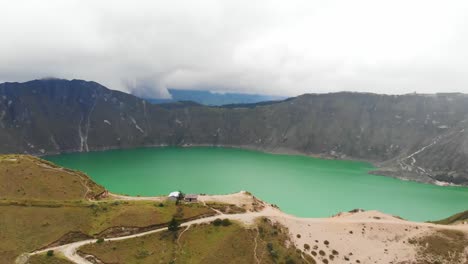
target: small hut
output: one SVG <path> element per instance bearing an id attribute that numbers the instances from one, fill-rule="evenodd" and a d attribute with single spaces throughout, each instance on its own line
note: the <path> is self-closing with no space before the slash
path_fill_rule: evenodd
<path id="1" fill-rule="evenodd" d="M 184 200 L 187 202 L 197 202 L 198 200 L 198 194 L 187 194 L 186 196 L 185 194 Z"/>

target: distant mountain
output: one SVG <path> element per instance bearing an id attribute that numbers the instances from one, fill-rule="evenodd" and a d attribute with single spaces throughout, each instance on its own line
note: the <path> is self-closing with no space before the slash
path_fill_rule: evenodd
<path id="1" fill-rule="evenodd" d="M 24 83 L 0 83 L 0 153 L 11 153 L 49 154 L 53 153 L 167 145 L 178 146 L 203 145 L 240 147 L 278 153 L 294 153 L 333 158 L 367 160 L 379 166 L 377 173 L 406 179 L 443 184 L 443 182 L 468 185 L 468 96 L 463 94 L 407 95 L 382 95 L 362 93 L 309 94 L 273 103 L 243 104 L 226 107 L 209 107 L 190 102 L 182 102 L 154 105 L 132 95 L 110 90 L 97 83 L 78 80 L 37 80 Z"/>
<path id="2" fill-rule="evenodd" d="M 209 91 L 201 90 L 186 90 L 170 89 L 168 90 L 172 97 L 171 99 L 150 99 L 146 98 L 146 100 L 154 104 L 158 104 L 165 103 L 183 101 L 190 101 L 209 106 L 218 106 L 232 104 L 250 104 L 265 101 L 273 101 L 282 100 L 286 97 L 252 94 L 236 93 L 214 93 Z"/>

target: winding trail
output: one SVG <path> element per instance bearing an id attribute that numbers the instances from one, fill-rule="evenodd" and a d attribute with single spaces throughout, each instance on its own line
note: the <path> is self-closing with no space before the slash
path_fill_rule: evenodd
<path id="1" fill-rule="evenodd" d="M 415 165 L 417 161 L 415 158 L 416 154 L 417 155 L 436 144 L 437 144 L 442 137 L 440 136 L 436 136 L 431 143 L 422 147 L 399 161 L 400 165 L 403 170 L 407 170 L 411 171 L 413 167 L 414 168 L 418 171 L 422 172 L 422 173 L 431 178 L 433 177 L 430 174 L 426 172 L 426 170 L 421 167 Z M 411 162 L 408 164 L 406 161 L 408 160 L 411 159 Z"/>
<path id="2" fill-rule="evenodd" d="M 111 198 L 115 200 L 132 201 L 157 201 L 162 202 L 166 200 L 166 197 L 162 196 L 147 197 L 141 196 L 142 197 L 136 196 L 130 196 L 122 195 L 111 193 L 109 191 L 109 198 Z"/>
<path id="3" fill-rule="evenodd" d="M 256 236 L 254 240 L 254 256 L 257 263 L 258 264 L 260 264 L 260 261 L 257 255 L 257 250 L 258 244 L 257 239 L 258 241 L 259 231 L 257 227 L 256 232 Z"/>
<path id="4" fill-rule="evenodd" d="M 45 253 L 50 250 L 53 250 L 62 253 L 66 258 L 75 263 L 80 264 L 93 264 L 77 254 L 77 250 L 81 247 L 85 245 L 91 244 L 96 242 L 96 239 L 89 239 L 59 246 L 51 247 L 40 250 L 27 254 L 29 256 Z M 264 212 L 247 212 L 249 213 L 227 215 L 223 215 L 223 218 L 239 221 L 248 224 L 252 224 L 257 217 L 264 216 Z M 167 230 L 167 227 L 157 229 L 127 236 L 117 237 L 105 239 L 105 241 L 117 241 L 140 237 L 152 234 L 161 232 Z M 190 225 L 196 224 L 207 223 L 211 222 L 220 217 L 219 215 L 198 219 L 192 221 L 186 222 L 180 225 L 182 227 L 187 227 L 186 231 Z"/>

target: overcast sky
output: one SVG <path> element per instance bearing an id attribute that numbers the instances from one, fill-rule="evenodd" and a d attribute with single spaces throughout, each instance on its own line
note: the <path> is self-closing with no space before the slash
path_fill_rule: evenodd
<path id="1" fill-rule="evenodd" d="M 23 81 L 46 77 L 93 80 L 111 88 L 149 97 L 167 96 L 167 88 L 192 89 L 205 89 L 223 92 L 231 91 L 291 96 L 300 94 L 342 91 L 361 91 L 398 94 L 416 91 L 422 93 L 447 92 L 468 92 L 468 1 L 397 0 L 287 1 L 222 0 L 204 1 L 159 0 L 145 1 L 50 0 L 44 1 L 0 0 L 0 81 Z"/>

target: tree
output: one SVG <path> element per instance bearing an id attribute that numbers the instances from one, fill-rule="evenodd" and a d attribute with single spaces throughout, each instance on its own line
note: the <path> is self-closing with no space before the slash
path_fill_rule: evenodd
<path id="1" fill-rule="evenodd" d="M 169 223 L 168 226 L 168 230 L 174 232 L 178 230 L 180 225 L 180 223 L 173 217 Z"/>
<path id="2" fill-rule="evenodd" d="M 184 199 L 185 195 L 182 191 L 179 190 L 179 196 L 178 196 L 176 201 L 176 205 L 179 205 L 180 201 L 182 201 Z"/>
<path id="3" fill-rule="evenodd" d="M 54 255 L 54 251 L 52 250 L 48 250 L 46 254 L 48 257 L 52 257 Z"/>

